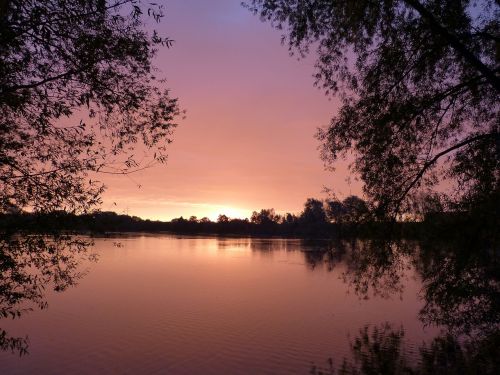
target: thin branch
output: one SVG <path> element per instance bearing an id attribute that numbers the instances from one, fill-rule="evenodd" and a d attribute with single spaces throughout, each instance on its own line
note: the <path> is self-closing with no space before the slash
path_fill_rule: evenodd
<path id="1" fill-rule="evenodd" d="M 443 112 L 439 118 L 436 122 L 436 125 L 433 132 L 432 131 L 431 138 L 429 144 L 429 148 L 427 152 L 427 155 L 425 159 L 428 160 L 429 157 L 434 147 L 434 143 L 436 139 L 439 128 L 446 114 L 450 108 L 450 107 L 454 106 L 456 99 L 457 98 L 452 98 L 448 104 L 443 110 Z"/>
<path id="2" fill-rule="evenodd" d="M 19 30 L 22 32 L 19 34 L 15 36 L 17 37 L 22 36 L 26 31 L 32 30 L 36 27 L 40 27 L 46 25 L 52 24 L 63 21 L 69 21 L 73 19 L 80 19 L 91 16 L 99 12 L 102 12 L 102 10 L 94 10 L 86 13 L 77 14 L 73 14 L 65 17 L 54 18 L 50 18 L 45 21 L 34 24 L 29 25 L 27 28 L 23 29 L 24 25 L 18 25 L 20 26 Z M 133 2 L 130 0 L 126 0 L 112 4 L 109 6 L 104 8 L 103 11 L 107 11 L 125 4 Z"/>
<path id="3" fill-rule="evenodd" d="M 73 70 L 75 69 L 70 69 L 69 71 L 62 73 L 58 75 L 49 77 L 37 82 L 34 82 L 27 84 L 16 85 L 8 87 L 4 90 L 0 94 L 4 94 L 10 92 L 22 89 L 31 89 L 45 84 L 49 82 L 55 81 L 59 79 L 65 78 L 83 71 L 83 69 Z"/>
<path id="4" fill-rule="evenodd" d="M 115 172 L 111 171 L 97 170 L 96 173 L 108 174 L 117 175 L 129 175 L 143 170 L 148 169 L 159 163 L 148 163 L 148 165 L 132 170 L 123 170 Z"/>
<path id="5" fill-rule="evenodd" d="M 401 195 L 396 202 L 396 211 L 398 211 L 401 204 L 404 199 L 407 195 L 415 186 L 420 180 L 428 169 L 433 165 L 443 156 L 449 153 L 462 147 L 477 141 L 485 139 L 492 138 L 500 139 L 500 133 L 489 133 L 487 134 L 481 134 L 471 138 L 466 139 L 442 151 L 437 154 L 431 159 L 425 163 L 418 173 L 417 173 L 412 181 L 404 191 Z"/>
<path id="6" fill-rule="evenodd" d="M 495 88 L 497 92 L 500 92 L 500 78 L 496 75 L 494 71 L 487 66 L 477 57 L 454 35 L 447 30 L 418 0 L 405 0 L 405 2 L 415 9 L 421 16 L 427 20 L 431 28 L 432 29 L 447 40 L 451 47 L 452 47 L 466 60 L 480 72 L 481 72 L 491 85 Z"/>

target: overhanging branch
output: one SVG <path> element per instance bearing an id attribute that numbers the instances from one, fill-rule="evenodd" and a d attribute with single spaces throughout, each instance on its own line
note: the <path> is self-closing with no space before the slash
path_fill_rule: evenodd
<path id="1" fill-rule="evenodd" d="M 423 167 L 420 170 L 415 176 L 411 182 L 406 188 L 400 197 L 396 200 L 396 211 L 398 211 L 401 204 L 404 199 L 408 194 L 415 186 L 421 179 L 427 170 L 432 166 L 443 156 L 453 151 L 480 140 L 491 138 L 500 139 L 500 133 L 490 133 L 486 134 L 481 134 L 464 140 L 438 153 L 431 159 L 424 163 Z"/>
<path id="2" fill-rule="evenodd" d="M 424 19 L 426 19 L 432 29 L 447 40 L 451 47 L 453 47 L 460 55 L 480 72 L 496 90 L 498 92 L 500 92 L 500 78 L 496 75 L 494 71 L 487 66 L 466 47 L 455 35 L 451 33 L 434 17 L 432 13 L 425 8 L 418 0 L 403 0 L 409 5 L 415 9 Z"/>

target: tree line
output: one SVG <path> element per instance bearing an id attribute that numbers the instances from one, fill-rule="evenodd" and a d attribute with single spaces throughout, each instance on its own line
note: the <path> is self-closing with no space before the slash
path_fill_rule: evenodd
<path id="1" fill-rule="evenodd" d="M 48 233 L 52 231 L 83 232 L 94 234 L 102 234 L 108 232 L 166 232 L 182 234 L 202 234 L 301 237 L 321 237 L 334 238 L 356 236 L 394 235 L 413 236 L 422 231 L 430 225 L 438 224 L 442 230 L 447 224 L 451 227 L 457 223 L 457 219 L 468 221 L 467 216 L 442 211 L 441 207 L 429 197 L 422 198 L 420 210 L 424 213 L 419 216 L 412 215 L 403 220 L 397 221 L 377 220 L 372 214 L 368 202 L 357 196 L 351 195 L 342 200 L 307 198 L 300 213 L 277 213 L 274 207 L 253 212 L 249 218 L 233 218 L 221 213 L 215 221 L 205 217 L 190 216 L 189 218 L 180 217 L 167 221 L 153 220 L 106 211 L 98 211 L 77 215 L 61 211 L 46 213 L 34 213 L 15 211 L 0 215 L 0 226 L 5 231 L 14 233 L 19 231 Z"/>

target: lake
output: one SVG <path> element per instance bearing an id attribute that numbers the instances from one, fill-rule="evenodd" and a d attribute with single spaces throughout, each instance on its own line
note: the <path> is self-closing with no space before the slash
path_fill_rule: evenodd
<path id="1" fill-rule="evenodd" d="M 479 277 L 482 265 L 494 280 L 487 280 L 477 295 L 483 305 L 478 307 L 471 295 L 456 297 L 453 290 L 458 282 L 475 286 L 478 281 L 464 276 L 470 273 L 465 262 L 456 258 L 456 253 L 440 248 L 439 255 L 415 242 L 404 241 L 399 244 L 357 240 L 337 242 L 278 239 L 185 237 L 169 235 L 132 234 L 97 239 L 89 251 L 98 255 L 95 261 L 76 254 L 62 275 L 55 271 L 56 282 L 66 283 L 63 292 L 54 291 L 54 283 L 44 281 L 43 302 L 30 306 L 29 297 L 22 301 L 22 307 L 34 308 L 15 319 L 0 319 L 0 331 L 5 330 L 0 360 L 1 374 L 285 374 L 332 373 L 341 367 L 348 373 L 362 366 L 406 366 L 417 368 L 424 363 L 437 364 L 444 349 L 433 344 L 439 339 L 453 340 L 454 346 L 469 340 L 497 340 L 497 331 L 484 333 L 483 326 L 494 327 L 498 322 L 498 275 L 488 271 L 498 254 L 487 253 L 472 264 Z M 463 349 L 463 357 L 468 361 L 474 355 Z M 41 273 L 54 265 L 37 266 Z M 14 283 L 9 286 L 13 290 L 21 287 Z M 5 297 L 0 301 L 5 305 L 9 303 Z"/>

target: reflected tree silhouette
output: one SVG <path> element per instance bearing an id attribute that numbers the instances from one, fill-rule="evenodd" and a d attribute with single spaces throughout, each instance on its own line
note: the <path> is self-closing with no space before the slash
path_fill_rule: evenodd
<path id="1" fill-rule="evenodd" d="M 304 258 L 309 268 L 313 269 L 324 267 L 331 272 L 339 265 L 343 265 L 341 274 L 343 281 L 351 287 L 355 294 L 364 299 L 374 296 L 388 297 L 396 293 L 400 294 L 403 290 L 405 275 L 411 266 L 411 259 L 408 255 L 412 245 L 408 241 L 367 240 L 353 239 L 348 241 L 344 240 L 339 240 L 332 242 L 317 242 L 313 248 L 304 241 Z"/>
<path id="2" fill-rule="evenodd" d="M 97 256 L 88 250 L 91 243 L 89 239 L 67 234 L 32 234 L 20 233 L 0 242 L 0 319 L 16 319 L 35 309 L 45 309 L 48 305 L 45 298 L 46 290 L 50 288 L 57 292 L 61 292 L 76 284 L 88 272 L 80 267 L 81 263 L 85 261 L 95 261 Z M 27 354 L 29 342 L 27 337 L 12 337 L 4 330 L 0 328 L 0 349 L 23 355 Z"/>
<path id="3" fill-rule="evenodd" d="M 344 260 L 346 249 L 345 242 L 340 241 L 336 241 L 330 244 L 326 243 L 324 241 L 320 242 L 311 240 L 303 241 L 304 257 L 308 267 L 313 270 L 324 265 L 328 271 L 332 271 L 336 266 Z"/>
<path id="4" fill-rule="evenodd" d="M 419 319 L 426 326 L 435 326 L 441 328 L 441 333 L 429 343 L 417 344 L 418 350 L 412 349 L 405 340 L 405 327 L 395 328 L 388 323 L 375 327 L 365 326 L 351 343 L 351 356 L 339 364 L 329 359 L 324 367 L 314 364 L 311 368 L 311 374 L 494 374 L 500 366 L 500 283 L 499 252 L 495 241 L 490 237 L 486 240 L 465 235 L 441 241 L 431 236 L 420 241 L 403 239 L 361 239 L 329 241 L 298 241 L 297 245 L 288 249 L 302 251 L 307 267 L 311 270 L 325 269 L 329 271 L 339 270 L 342 279 L 359 298 L 364 299 L 373 297 L 386 298 L 402 294 L 411 270 L 423 281 L 420 296 L 425 305 L 419 312 Z M 263 242 L 251 240 L 251 249 L 268 253 L 273 250 L 272 241 Z"/>
<path id="5" fill-rule="evenodd" d="M 356 337 L 350 342 L 351 359 L 344 358 L 341 365 L 337 369 L 332 358 L 328 359 L 326 367 L 315 365 L 311 367 L 310 374 L 337 374 L 341 375 L 345 374 L 358 375 L 356 374 L 385 375 L 399 374 L 418 375 L 443 374 L 495 374 L 500 364 L 500 336 L 498 332 L 470 339 L 460 341 L 452 335 L 448 334 L 441 335 L 432 340 L 430 344 L 422 344 L 416 351 L 406 344 L 404 327 L 396 328 L 387 323 L 377 326 L 366 326 L 361 329 Z"/>
<path id="6" fill-rule="evenodd" d="M 344 359 L 340 373 L 346 373 L 355 374 L 359 373 L 374 374 L 388 374 L 411 373 L 404 347 L 404 331 L 402 328 L 398 329 L 393 329 L 389 324 L 385 324 L 378 327 L 370 327 L 366 326 L 361 329 L 358 335 L 351 344 L 351 350 L 353 354 L 353 359 L 351 363 Z"/>
<path id="7" fill-rule="evenodd" d="M 444 325 L 461 333 L 472 333 L 477 330 L 485 330 L 498 329 L 500 321 L 500 281 L 499 252 L 492 247 L 465 246 L 457 244 L 428 242 L 422 245 L 418 262 L 416 266 L 422 277 L 425 305 L 420 314 L 422 320 L 428 324 L 435 324 Z"/>
<path id="8" fill-rule="evenodd" d="M 343 274 L 343 280 L 352 287 L 357 295 L 367 298 L 371 295 L 387 298 L 392 295 L 402 293 L 404 288 L 404 282 L 407 272 L 410 267 L 410 262 L 408 252 L 409 243 L 405 241 L 398 242 L 394 241 L 372 240 L 367 240 L 363 241 L 358 240 L 350 242 L 351 247 L 346 260 L 347 269 Z"/>
<path id="9" fill-rule="evenodd" d="M 409 271 L 413 268 L 423 284 L 420 295 L 425 304 L 420 313 L 420 319 L 427 325 L 444 326 L 457 334 L 472 334 L 476 331 L 497 330 L 500 323 L 500 280 L 499 253 L 496 248 L 476 243 L 472 249 L 469 243 L 460 239 L 444 241 L 376 240 L 356 240 L 318 243 L 313 248 L 305 242 L 302 247 L 307 265 L 312 270 L 323 267 L 330 271 L 341 267 L 341 279 L 362 299 L 373 297 L 387 298 L 402 294 Z"/>
<path id="10" fill-rule="evenodd" d="M 499 253 L 493 242 L 467 241 L 459 237 L 454 240 L 438 241 L 431 239 L 420 241 L 396 240 L 366 240 L 340 241 L 313 252 L 304 251 L 304 257 L 310 268 L 315 269 L 324 264 L 329 271 L 342 266 L 342 278 L 360 298 L 378 297 L 387 298 L 403 292 L 408 271 L 413 268 L 422 281 L 421 298 L 425 304 L 419 313 L 419 318 L 425 325 L 441 327 L 441 334 L 428 344 L 421 344 L 417 354 L 406 348 L 404 326 L 396 329 L 387 323 L 377 327 L 363 327 L 351 345 L 352 359 L 345 358 L 342 364 L 336 368 L 330 358 L 325 369 L 314 364 L 310 373 L 321 374 L 492 374 L 500 367 L 500 276 L 498 260 Z"/>

